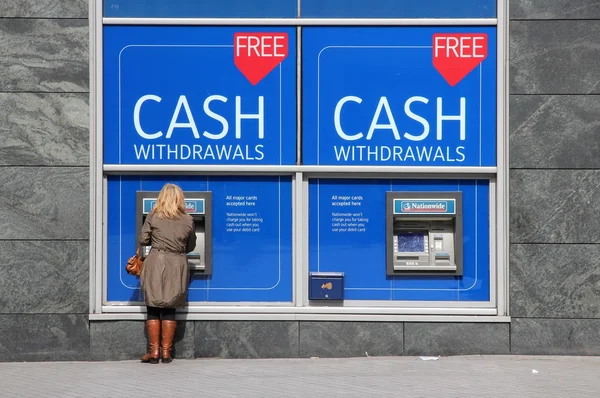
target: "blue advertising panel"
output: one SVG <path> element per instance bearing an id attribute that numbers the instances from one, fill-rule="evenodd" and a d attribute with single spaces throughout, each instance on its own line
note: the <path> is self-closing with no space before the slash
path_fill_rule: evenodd
<path id="1" fill-rule="evenodd" d="M 343 272 L 345 276 L 344 300 L 441 301 L 488 301 L 490 297 L 490 243 L 489 180 L 441 180 L 409 179 L 401 180 L 315 179 L 309 181 L 309 272 Z M 412 276 L 402 275 L 386 276 L 386 195 L 388 191 L 421 192 L 462 192 L 463 230 L 463 276 L 424 275 Z"/>
<path id="2" fill-rule="evenodd" d="M 299 0 L 301 8 L 300 13 L 301 18 L 496 18 L 496 0 L 414 0 Z"/>
<path id="3" fill-rule="evenodd" d="M 267 165 L 287 165 L 296 163 L 296 47 L 295 28 L 276 27 L 239 27 L 105 26 L 103 64 L 104 164 Z"/>
<path id="4" fill-rule="evenodd" d="M 496 27 L 311 27 L 303 29 L 303 163 L 309 165 L 429 166 L 496 166 L 496 76 Z"/>
<path id="5" fill-rule="evenodd" d="M 257 1 L 237 0 L 202 1 L 198 0 L 104 0 L 104 17 L 119 18 L 246 18 L 293 18 L 297 16 L 298 10 L 297 0 L 261 0 Z M 489 0 L 476 0 L 480 1 L 491 1 Z"/>
<path id="6" fill-rule="evenodd" d="M 265 176 L 261 177 L 187 176 L 183 177 L 135 176 L 108 176 L 107 263 L 107 301 L 118 302 L 139 301 L 143 299 L 139 286 L 139 278 L 127 274 L 124 268 L 127 260 L 135 251 L 137 239 L 136 232 L 136 191 L 159 191 L 166 182 L 178 184 L 184 191 L 212 191 L 212 276 L 192 275 L 188 300 L 194 302 L 292 302 L 292 190 L 291 177 Z M 197 210 L 204 210 L 203 203 L 194 203 Z"/>
<path id="7" fill-rule="evenodd" d="M 229 0 L 211 1 L 189 0 L 104 0 L 104 16 L 115 18 L 294 18 L 298 17 L 307 18 L 492 18 L 496 17 L 496 0 L 377 0 Z"/>

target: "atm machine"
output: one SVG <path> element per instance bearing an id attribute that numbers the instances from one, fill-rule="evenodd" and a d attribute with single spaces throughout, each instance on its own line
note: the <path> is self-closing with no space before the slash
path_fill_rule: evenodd
<path id="1" fill-rule="evenodd" d="M 195 232 L 197 240 L 195 249 L 191 252 L 187 253 L 188 261 L 191 273 L 199 275 L 212 275 L 212 192 L 195 192 L 185 191 L 185 204 L 186 212 L 193 217 L 195 225 Z M 149 191 L 138 191 L 136 194 L 137 224 L 136 243 L 139 247 L 138 241 L 142 227 L 148 215 L 155 205 L 159 192 Z M 144 258 L 150 253 L 151 246 L 140 247 L 141 256 Z"/>
<path id="2" fill-rule="evenodd" d="M 463 237 L 462 192 L 386 192 L 386 225 L 387 275 L 452 275 L 461 276 L 463 272 Z"/>

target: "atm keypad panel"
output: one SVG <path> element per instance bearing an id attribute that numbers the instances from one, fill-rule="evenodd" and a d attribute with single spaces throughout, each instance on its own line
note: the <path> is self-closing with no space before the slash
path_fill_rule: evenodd
<path id="1" fill-rule="evenodd" d="M 421 270 L 425 269 L 452 271 L 457 269 L 454 263 L 453 243 L 453 228 L 450 222 L 436 221 L 420 222 L 418 223 L 409 221 L 405 222 L 398 218 L 394 220 L 393 243 L 393 261 L 394 270 Z"/>

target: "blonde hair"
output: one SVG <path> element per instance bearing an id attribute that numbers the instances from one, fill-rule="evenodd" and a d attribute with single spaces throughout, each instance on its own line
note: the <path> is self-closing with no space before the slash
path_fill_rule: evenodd
<path id="1" fill-rule="evenodd" d="M 164 185 L 159 194 L 157 200 L 156 205 L 152 211 L 152 213 L 163 219 L 171 219 L 173 220 L 180 219 L 182 214 L 185 214 L 185 201 L 183 192 L 180 187 L 174 184 L 169 183 Z"/>

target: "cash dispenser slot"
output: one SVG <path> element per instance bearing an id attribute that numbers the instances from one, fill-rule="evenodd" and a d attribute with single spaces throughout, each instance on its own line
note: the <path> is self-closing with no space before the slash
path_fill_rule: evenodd
<path id="1" fill-rule="evenodd" d="M 386 200 L 387 205 L 386 224 L 387 246 L 387 275 L 420 275 L 429 274 L 462 275 L 462 197 L 460 192 L 388 192 Z"/>
<path id="2" fill-rule="evenodd" d="M 196 246 L 187 255 L 190 272 L 199 275 L 212 275 L 212 196 L 211 192 L 190 192 L 188 191 L 184 193 L 186 197 L 185 202 L 186 212 L 191 215 L 194 221 L 196 240 Z M 159 192 L 137 191 L 137 237 L 139 237 L 145 219 L 156 204 L 156 199 Z M 151 246 L 143 246 L 140 251 L 143 257 L 147 256 L 150 252 Z"/>

